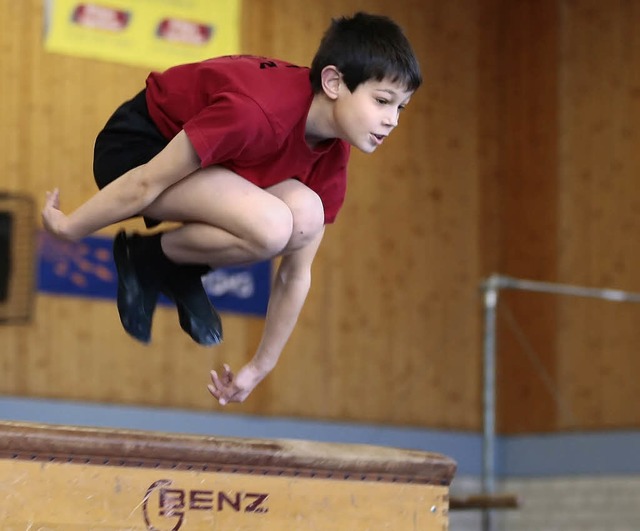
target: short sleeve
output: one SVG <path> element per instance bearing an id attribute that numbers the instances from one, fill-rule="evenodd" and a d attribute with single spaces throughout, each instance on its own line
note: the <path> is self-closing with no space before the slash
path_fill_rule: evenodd
<path id="1" fill-rule="evenodd" d="M 222 93 L 214 97 L 209 105 L 184 124 L 183 128 L 200 159 L 202 168 L 227 161 L 252 161 L 259 160 L 276 149 L 276 143 L 272 128 L 262 109 L 251 99 L 237 93 Z"/>

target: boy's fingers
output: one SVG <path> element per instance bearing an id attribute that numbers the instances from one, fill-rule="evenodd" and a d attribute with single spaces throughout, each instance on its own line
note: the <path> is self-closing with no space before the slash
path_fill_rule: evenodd
<path id="1" fill-rule="evenodd" d="M 212 370 L 210 373 L 212 381 L 216 388 L 222 388 L 223 386 L 221 381 L 216 371 Z"/>
<path id="2" fill-rule="evenodd" d="M 227 401 L 222 397 L 222 393 L 216 389 L 213 385 L 212 386 L 211 384 L 207 386 L 210 393 L 219 401 L 220 405 L 226 405 Z"/>
<path id="3" fill-rule="evenodd" d="M 225 382 L 222 381 L 215 370 L 211 370 L 210 373 L 213 384 L 207 386 L 210 393 L 219 401 L 220 405 L 226 405 L 231 400 L 226 395 L 232 396 L 238 390 L 233 389 L 229 392 L 228 386 L 232 381 L 233 376 L 227 364 L 223 367 L 225 371 L 223 375 Z"/>
<path id="4" fill-rule="evenodd" d="M 52 191 L 47 191 L 46 194 L 46 204 L 54 207 L 57 208 L 59 204 L 59 192 L 57 188 Z"/>

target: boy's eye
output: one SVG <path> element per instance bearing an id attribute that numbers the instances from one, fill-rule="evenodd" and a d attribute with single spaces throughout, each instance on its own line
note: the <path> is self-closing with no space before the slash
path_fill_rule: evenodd
<path id="1" fill-rule="evenodd" d="M 387 100 L 383 98 L 376 98 L 377 103 L 384 105 L 388 104 L 388 100 Z"/>

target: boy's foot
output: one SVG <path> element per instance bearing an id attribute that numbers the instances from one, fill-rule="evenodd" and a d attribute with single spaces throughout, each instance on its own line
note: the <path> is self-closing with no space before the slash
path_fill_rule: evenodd
<path id="1" fill-rule="evenodd" d="M 159 291 L 150 284 L 143 284 L 136 270 L 133 257 L 130 249 L 135 238 L 129 238 L 124 231 L 120 231 L 115 237 L 113 247 L 113 254 L 118 276 L 117 306 L 123 327 L 132 337 L 144 343 L 149 343 L 151 336 L 152 319 Z"/>
<path id="2" fill-rule="evenodd" d="M 187 265 L 178 265 L 167 278 L 161 289 L 165 294 L 175 302 L 179 317 L 179 321 L 182 328 L 193 340 L 202 345 L 209 346 L 222 342 L 222 325 L 220 317 L 211 303 L 202 283 L 201 276 L 209 270 L 207 266 Z"/>

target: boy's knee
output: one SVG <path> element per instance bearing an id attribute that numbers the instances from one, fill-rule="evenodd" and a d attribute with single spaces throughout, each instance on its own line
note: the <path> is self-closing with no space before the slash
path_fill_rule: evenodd
<path id="1" fill-rule="evenodd" d="M 257 222 L 251 238 L 253 246 L 259 258 L 268 258 L 273 257 L 281 253 L 283 249 L 287 246 L 292 236 L 293 218 L 291 211 L 284 204 L 282 207 L 271 211 Z"/>
<path id="2" fill-rule="evenodd" d="M 289 206 L 291 210 L 293 219 L 292 233 L 289 248 L 299 248 L 304 246 L 315 238 L 324 227 L 324 208 L 320 197 L 308 188 L 304 194 L 298 194 L 297 200 L 292 202 Z"/>

